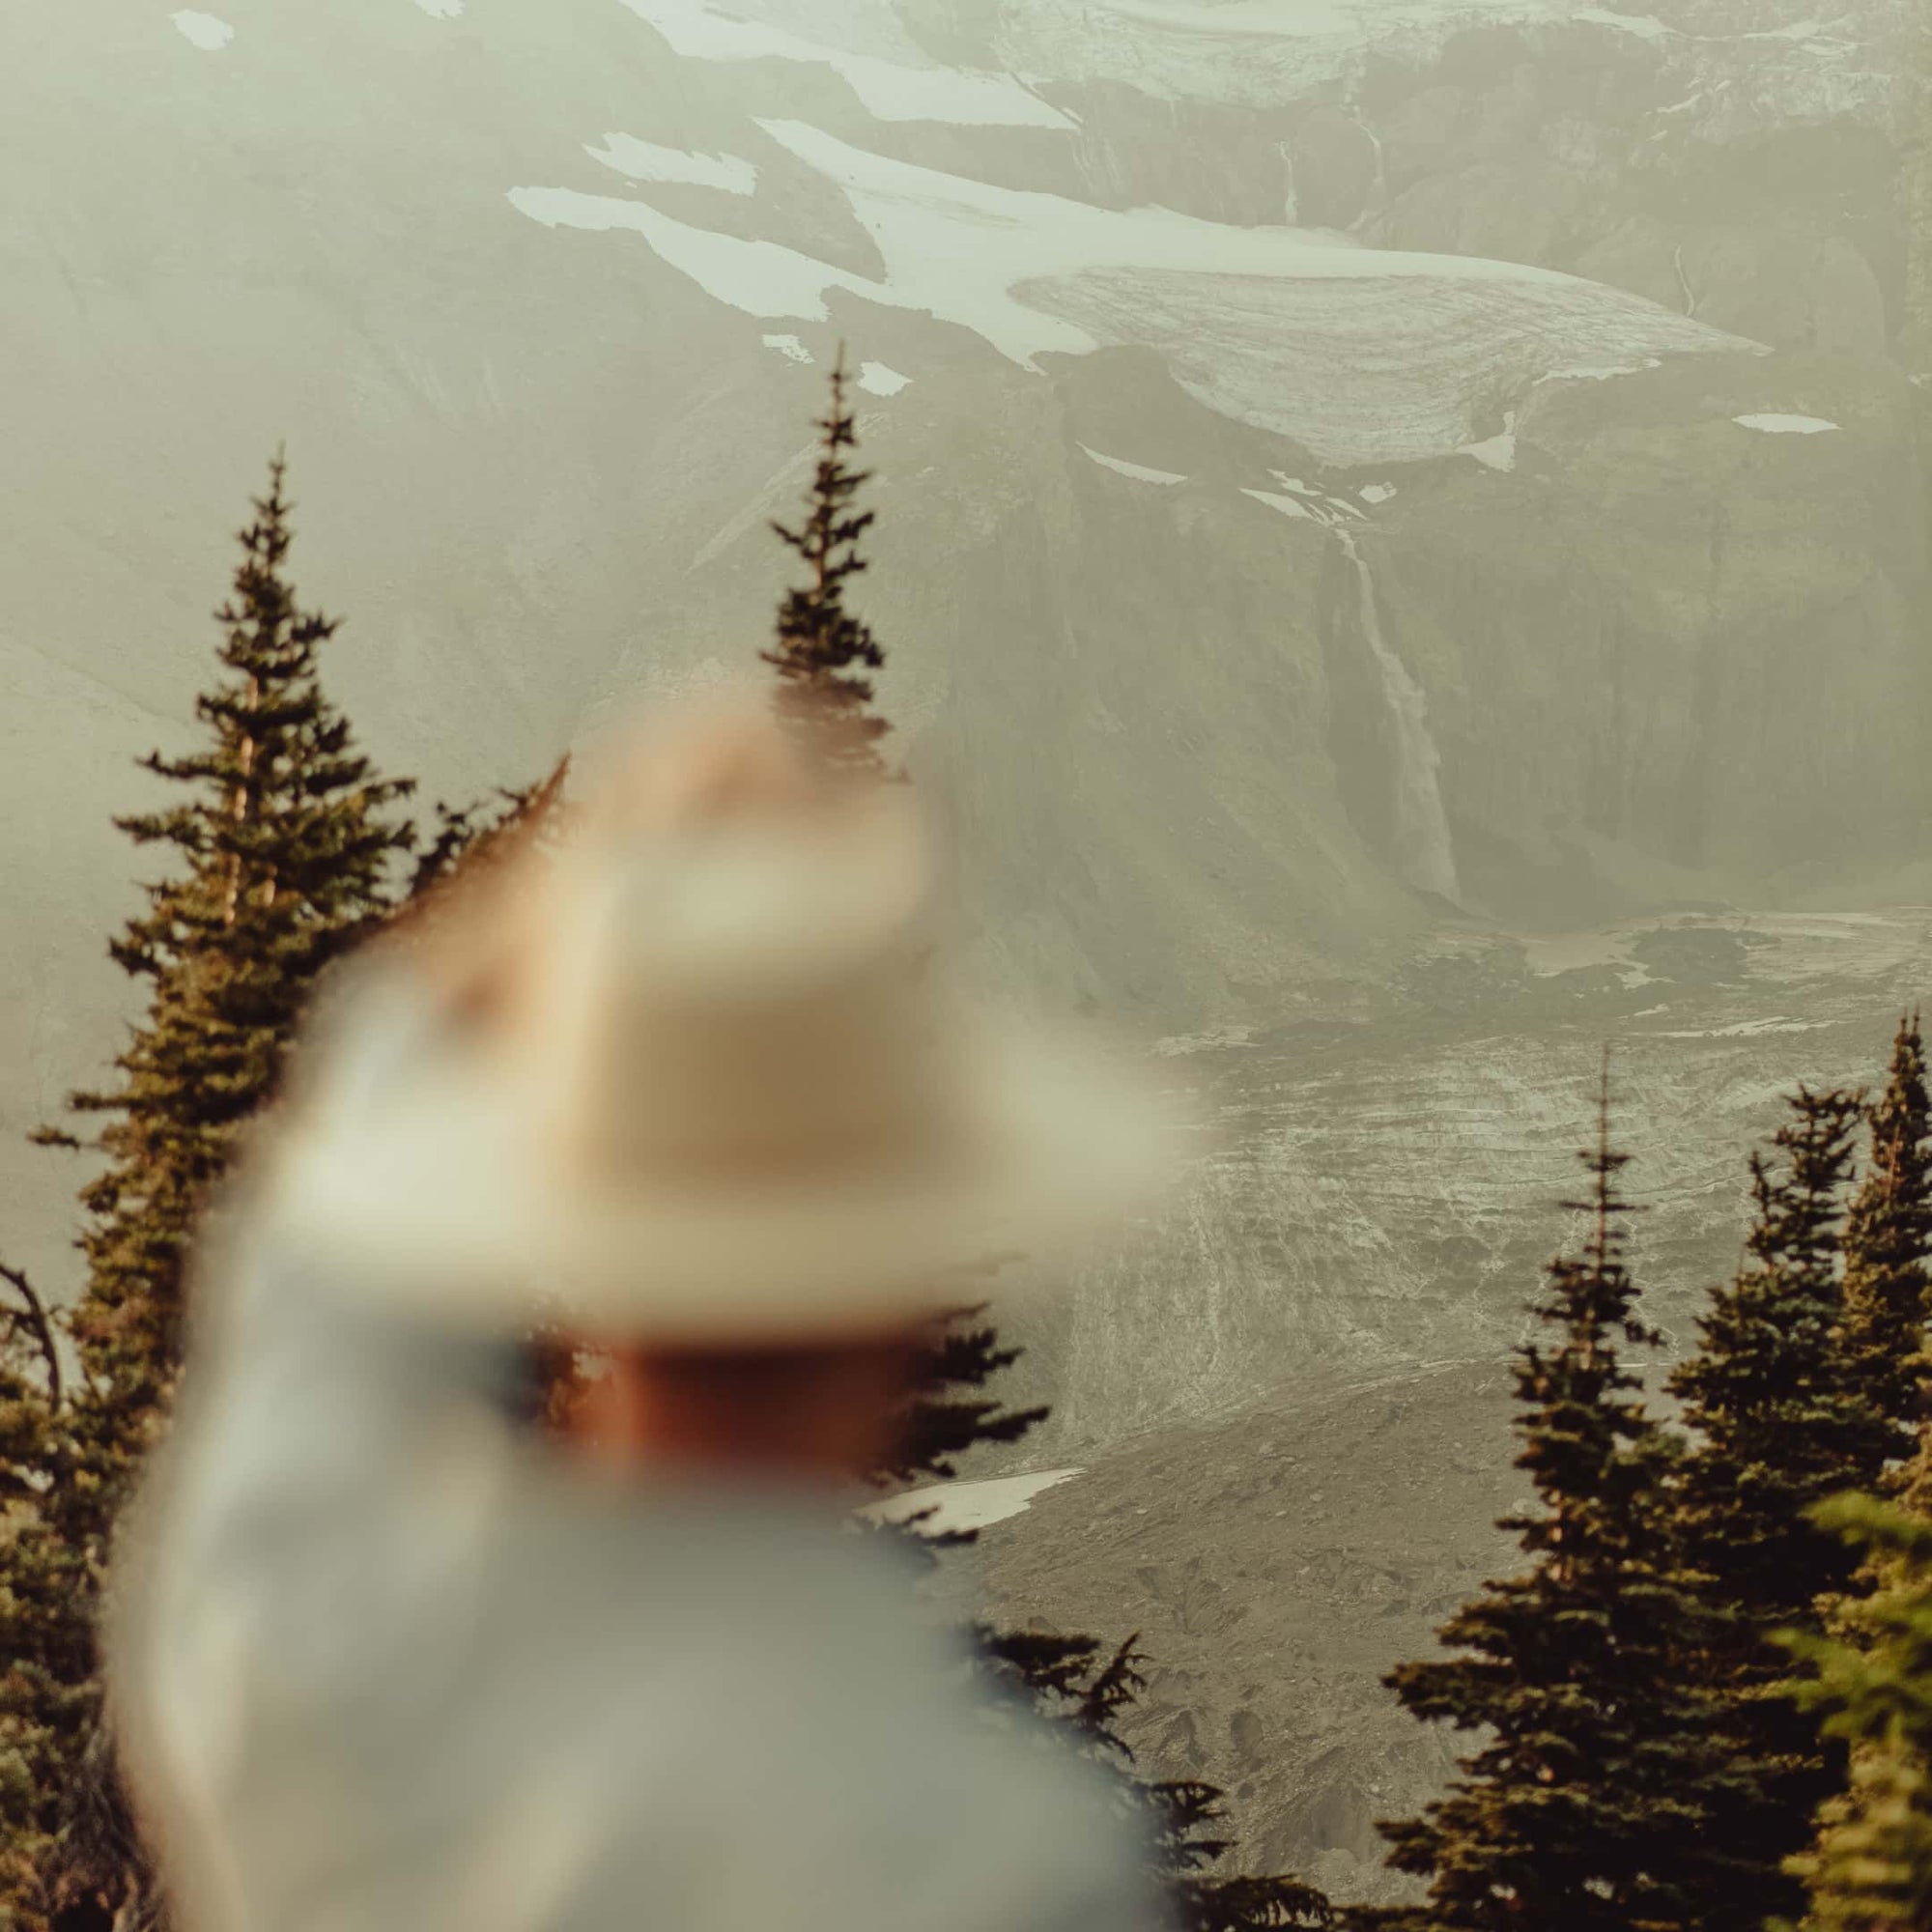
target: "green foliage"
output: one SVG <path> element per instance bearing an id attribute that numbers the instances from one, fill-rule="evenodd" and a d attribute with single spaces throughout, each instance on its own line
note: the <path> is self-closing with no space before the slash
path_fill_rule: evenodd
<path id="1" fill-rule="evenodd" d="M 1817 1731 L 1779 1687 L 1789 1665 L 1773 1634 L 1787 1628 L 1820 1637 L 1827 1605 L 1853 1591 L 1857 1558 L 1810 1518 L 1811 1508 L 1837 1491 L 1876 1487 L 1893 1438 L 1887 1421 L 1868 1398 L 1846 1342 L 1840 1254 L 1853 1137 L 1863 1109 L 1859 1094 L 1800 1089 L 1790 1102 L 1794 1118 L 1775 1135 L 1779 1166 L 1752 1153 L 1754 1214 L 1747 1264 L 1730 1286 L 1714 1291 L 1695 1352 L 1670 1378 L 1696 1440 L 1676 1484 L 1678 1532 L 1696 1570 L 1714 1634 L 1694 1662 L 1735 1780 L 1723 1804 L 1721 1832 L 1740 1854 L 1741 1869 L 1702 1897 L 1706 1924 L 1753 1926 L 1802 1911 L 1803 1891 L 1785 1864 L 1808 1843 L 1814 1812 L 1845 1776 L 1844 1747 Z"/>
<path id="2" fill-rule="evenodd" d="M 1852 1591 L 1829 1604 L 1823 1633 L 1801 1626 L 1775 1634 L 1808 1670 L 1788 1687 L 1801 1712 L 1822 1719 L 1824 1736 L 1848 1749 L 1847 1781 L 1819 1808 L 1815 1842 L 1787 1864 L 1810 1894 L 1804 1932 L 1865 1932 L 1865 1928 L 1932 1925 L 1932 1798 L 1926 1751 L 1932 1721 L 1932 1428 L 1919 1424 L 1911 1462 L 1883 1471 L 1882 1485 L 1894 1500 L 1850 1492 L 1816 1504 L 1810 1518 L 1820 1531 L 1837 1535 L 1858 1567 Z M 1885 1094 L 1870 1110 L 1871 1160 L 1845 1227 L 1843 1347 L 1850 1374 L 1891 1429 L 1890 1452 L 1913 1443 L 1926 1371 L 1927 1257 L 1932 1245 L 1932 1161 L 1927 1161 L 1928 1110 L 1918 1021 L 1915 1013 L 1899 1023 Z"/>
<path id="3" fill-rule="evenodd" d="M 936 1326 L 920 1367 L 917 1390 L 891 1464 L 879 1472 L 880 1481 L 895 1484 L 951 1479 L 957 1474 L 957 1458 L 975 1446 L 1014 1444 L 1049 1414 L 1043 1406 L 1014 1410 L 983 1392 L 996 1376 L 1018 1360 L 1021 1350 L 1001 1345 L 996 1329 L 982 1321 L 984 1305 L 954 1310 Z"/>
<path id="4" fill-rule="evenodd" d="M 1429 1879 L 1426 1904 L 1354 1916 L 1354 1924 L 1443 1932 L 1531 1926 L 1580 1932 L 1653 1932 L 1705 1925 L 1690 1905 L 1697 1877 L 1726 1872 L 1727 1850 L 1709 1829 L 1727 1772 L 1709 1736 L 1709 1700 L 1685 1680 L 1684 1661 L 1704 1634 L 1705 1616 L 1670 1533 L 1663 1482 L 1672 1459 L 1622 1348 L 1656 1348 L 1659 1337 L 1636 1316 L 1637 1290 L 1623 1262 L 1625 1202 L 1614 1179 L 1630 1157 L 1609 1148 L 1606 1089 L 1597 1149 L 1579 1155 L 1595 1181 L 1589 1202 L 1567 1205 L 1593 1217 L 1581 1256 L 1553 1260 L 1533 1311 L 1545 1336 L 1517 1350 L 1518 1465 L 1534 1483 L 1539 1506 L 1502 1520 L 1530 1561 L 1523 1575 L 1489 1585 L 1438 1633 L 1452 1659 L 1403 1664 L 1385 1680 L 1413 1716 L 1482 1735 L 1446 1795 L 1416 1819 L 1383 1825 L 1393 1868 Z"/>
<path id="5" fill-rule="evenodd" d="M 83 1377 L 63 1402 L 51 1349 L 37 1431 L 13 1441 L 12 1482 L 39 1492 L 18 1513 L 4 1557 L 8 1672 L 0 1690 L 0 1753 L 18 1771 L 0 1811 L 14 1882 L 8 1904 L 25 1923 L 91 1904 L 139 1916 L 148 1887 L 117 1790 L 100 1711 L 93 1628 L 115 1516 L 163 1421 L 181 1359 L 184 1281 L 192 1229 L 211 1189 L 233 1162 L 248 1122 L 276 1096 L 284 1052 L 313 980 L 384 919 L 390 864 L 413 844 L 413 828 L 387 815 L 411 783 L 378 780 L 319 687 L 316 654 L 338 625 L 298 606 L 284 570 L 291 540 L 281 458 L 245 529 L 231 597 L 218 611 L 225 679 L 195 701 L 211 742 L 189 756 L 148 755 L 144 768 L 188 791 L 181 805 L 114 821 L 139 845 L 172 847 L 181 869 L 144 888 L 148 908 L 108 944 L 112 958 L 147 988 L 148 1013 L 115 1062 L 119 1084 L 70 1095 L 71 1109 L 106 1118 L 92 1141 L 48 1128 L 36 1139 L 97 1151 L 105 1162 L 82 1188 L 87 1285 L 68 1322 Z"/>
<path id="6" fill-rule="evenodd" d="M 412 847 L 414 830 L 386 811 L 413 788 L 410 781 L 378 781 L 319 687 L 316 655 L 338 622 L 299 609 L 284 571 L 291 539 L 280 457 L 253 520 L 240 534 L 242 555 L 231 597 L 215 614 L 226 632 L 218 656 L 229 676 L 195 703 L 212 740 L 207 749 L 176 759 L 153 753 L 141 763 L 189 793 L 174 808 L 114 820 L 139 845 L 171 846 L 183 869 L 144 888 L 149 908 L 108 945 L 113 959 L 149 988 L 149 1013 L 114 1065 L 123 1077 L 113 1088 L 71 1094 L 71 1109 L 108 1117 L 93 1145 L 108 1163 L 82 1190 L 89 1282 L 72 1327 L 90 1380 L 104 1385 L 86 1404 L 97 1432 L 130 1423 L 137 1450 L 146 1413 L 165 1398 L 179 1356 L 183 1268 L 189 1233 L 209 1187 L 228 1169 L 246 1122 L 275 1095 L 283 1051 L 316 975 L 370 932 L 388 911 L 387 878 L 395 856 Z"/>
<path id="7" fill-rule="evenodd" d="M 8 1277 L 23 1300 L 9 1321 L 0 1375 L 0 1483 L 10 1506 L 0 1572 L 0 1911 L 16 1926 L 148 1921 L 160 1911 L 120 1795 L 102 1715 L 93 1629 L 118 1511 L 165 1418 L 180 1364 L 185 1278 L 193 1230 L 205 1200 L 240 1152 L 250 1122 L 277 1097 L 290 1040 L 317 978 L 376 929 L 391 911 L 390 871 L 416 835 L 392 810 L 412 785 L 377 778 L 320 687 L 317 659 L 337 622 L 299 607 L 285 571 L 292 537 L 280 457 L 245 528 L 230 598 L 220 607 L 222 680 L 195 700 L 206 745 L 186 756 L 147 756 L 144 769 L 181 789 L 180 804 L 114 821 L 138 845 L 169 848 L 176 870 L 143 887 L 147 905 L 108 946 L 112 958 L 146 989 L 147 1011 L 114 1063 L 118 1083 L 70 1095 L 70 1108 L 104 1122 L 90 1140 L 49 1127 L 34 1138 L 102 1157 L 81 1191 L 86 1287 L 65 1324 L 78 1359 L 79 1378 L 64 1378 L 52 1326 L 22 1277 Z"/>
<path id="8" fill-rule="evenodd" d="M 498 809 L 496 817 L 485 819 L 481 805 L 453 808 L 439 800 L 434 809 L 440 821 L 437 835 L 416 859 L 403 901 L 393 909 L 384 925 L 384 943 L 404 940 L 427 928 L 462 894 L 498 878 L 507 865 L 532 846 L 551 846 L 568 837 L 575 814 L 565 795 L 571 761 L 567 753 L 544 780 L 526 787 L 497 789 Z"/>
<path id="9" fill-rule="evenodd" d="M 1868 1111 L 1870 1160 L 1845 1223 L 1841 1350 L 1849 1374 L 1880 1420 L 1884 1438 L 1872 1447 L 1887 1463 L 1908 1458 L 1914 1452 L 1924 1371 L 1923 1335 L 1928 1310 L 1927 1250 L 1932 1250 L 1932 1104 L 1928 1103 L 1921 1035 L 1917 1013 L 1900 1020 L 1885 1092 Z"/>
<path id="10" fill-rule="evenodd" d="M 846 458 L 857 442 L 856 420 L 846 399 L 846 375 L 842 347 L 831 378 L 831 407 L 817 425 L 821 433 L 820 451 L 803 523 L 795 528 L 775 521 L 773 527 L 807 566 L 808 582 L 786 592 L 777 619 L 778 647 L 760 654 L 778 671 L 778 713 L 798 738 L 837 765 L 883 772 L 876 743 L 890 727 L 867 709 L 875 695 L 871 681 L 862 673 L 882 668 L 884 655 L 868 628 L 844 608 L 847 582 L 868 567 L 858 547 L 876 513 L 854 509 L 854 500 L 870 474 L 853 469 Z"/>
<path id="11" fill-rule="evenodd" d="M 92 1717 L 90 1632 L 72 1613 L 73 1603 L 97 1580 L 85 1552 L 47 1531 L 43 1511 L 51 1490 L 72 1479 L 72 1450 L 64 1431 L 65 1379 L 53 1318 L 22 1271 L 3 1267 L 9 1299 L 0 1327 L 0 1916 L 29 1925 L 43 1917 L 50 1904 L 45 1877 L 68 1818 L 71 1779 Z"/>
<path id="12" fill-rule="evenodd" d="M 1810 1894 L 1803 1932 L 1919 1932 L 1932 1923 L 1932 1523 L 1896 1504 L 1866 1495 L 1849 1494 L 1827 1500 L 1812 1513 L 1816 1527 L 1838 1535 L 1880 1579 L 1876 1594 L 1844 1606 L 1833 1636 L 1794 1632 L 1783 1640 L 1811 1672 L 1794 1690 L 1801 1709 L 1822 1720 L 1826 1733 L 1849 1747 L 1849 1782 L 1822 1807 L 1816 1844 L 1791 1861 L 1791 1870 Z"/>
<path id="13" fill-rule="evenodd" d="M 1225 1818 L 1220 1789 L 1196 1779 L 1138 1781 L 1137 1788 L 1151 1816 L 1155 1868 L 1171 1890 L 1181 1932 L 1271 1932 L 1271 1928 L 1326 1928 L 1338 1923 L 1334 1909 L 1320 1890 L 1284 1876 L 1219 1876 L 1208 1871 L 1235 1848 L 1217 1830 Z M 997 1632 L 981 1624 L 974 1631 L 981 1653 L 997 1675 L 1021 1688 L 1048 1719 L 1068 1725 L 1093 1751 L 1131 1772 L 1134 1755 L 1117 1731 L 1116 1720 L 1147 1687 L 1136 1634 L 1105 1656 L 1096 1638 L 1032 1632 Z"/>

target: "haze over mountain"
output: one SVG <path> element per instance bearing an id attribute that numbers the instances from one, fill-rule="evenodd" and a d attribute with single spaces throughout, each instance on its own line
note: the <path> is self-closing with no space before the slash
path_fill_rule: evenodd
<path id="1" fill-rule="evenodd" d="M 1928 673 L 1924 395 L 1905 358 L 1908 238 L 1894 192 L 1900 0 L 1860 0 L 1824 20 L 1789 0 L 1674 0 L 1643 15 L 1541 0 L 330 0 L 103 3 L 0 16 L 9 433 L 0 445 L 0 673 L 7 678 L 0 1199 L 5 1250 L 68 1288 L 71 1173 L 17 1137 L 111 1053 L 128 991 L 100 950 L 140 867 L 108 817 L 151 802 L 135 754 L 187 743 L 245 499 L 287 439 L 304 597 L 347 617 L 327 675 L 379 762 L 447 797 L 529 779 L 623 698 L 752 670 L 789 561 L 766 526 L 798 500 L 830 355 L 849 344 L 881 516 L 862 605 L 892 653 L 880 701 L 957 834 L 980 966 L 1031 999 L 1131 1025 L 1216 1098 L 1223 1137 L 1128 1256 L 1092 1268 L 1024 1365 L 1059 1412 L 1025 1466 L 1086 1469 L 989 1533 L 999 1587 L 1075 1622 L 1108 1601 L 1064 1526 L 1159 1469 L 1211 1488 L 1138 1529 L 1150 1636 L 1203 1655 L 1146 1719 L 1150 1738 L 1199 1707 L 1199 1761 L 1264 1812 L 1270 1849 L 1368 1886 L 1366 1815 L 1436 1774 L 1357 1659 L 1276 1668 L 1280 1640 L 1185 1611 L 1253 1527 L 1180 1545 L 1256 1488 L 1234 1417 L 1319 1415 L 1421 1374 L 1446 1440 L 1495 1433 L 1493 1358 L 1513 1338 L 1608 1036 L 1653 1199 L 1638 1256 L 1678 1336 L 1705 1278 L 1735 1261 L 1745 1150 L 1792 1080 L 1867 1077 L 1925 968 Z M 1446 1552 L 1386 1634 L 1387 1661 L 1422 1640 L 1441 1590 L 1487 1556 L 1488 1476 L 1434 1502 L 1358 1495 L 1345 1546 L 1378 1577 L 1429 1529 Z M 1319 1679 L 1321 1716 L 1255 1770 L 1255 1723 L 1286 1739 Z M 1428 1454 L 1395 1420 L 1378 1459 Z"/>

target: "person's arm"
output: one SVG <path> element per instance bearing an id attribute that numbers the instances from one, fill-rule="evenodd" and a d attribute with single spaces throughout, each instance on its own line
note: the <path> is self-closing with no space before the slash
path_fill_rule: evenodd
<path id="1" fill-rule="evenodd" d="M 195 1320 L 177 1417 L 118 1539 L 106 1643 L 110 1693 L 135 1788 L 207 1932 L 244 1922 L 276 1853 L 242 1822 L 269 1805 L 289 1763 L 378 1732 L 385 1705 L 416 1711 L 461 1693 L 461 1619 L 492 1530 L 491 1498 L 505 1473 L 510 1430 L 497 1405 L 513 1398 L 519 1338 L 469 1341 L 418 1330 L 334 1278 L 282 1233 L 276 1206 L 300 1174 L 272 1142 L 205 1225 L 195 1281 Z M 306 1065 L 298 1134 L 355 1131 L 357 1114 L 433 1046 L 441 1016 L 414 980 L 399 976 L 358 983 L 317 1034 Z M 381 1775 L 405 1791 L 412 1770 L 401 1760 Z M 395 1728 L 400 1748 L 425 1732 Z"/>

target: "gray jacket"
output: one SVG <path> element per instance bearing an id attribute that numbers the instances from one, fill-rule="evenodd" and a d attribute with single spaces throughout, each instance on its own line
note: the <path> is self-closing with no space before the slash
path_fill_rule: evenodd
<path id="1" fill-rule="evenodd" d="M 567 1462 L 515 1420 L 515 1338 L 432 1333 L 407 1324 L 278 1234 L 273 1184 L 230 1199 L 205 1236 L 198 1325 L 176 1425 L 123 1536 L 109 1627 L 111 1693 L 137 1787 L 189 1932 L 1166 1932 L 1166 1907 L 1146 1874 L 1144 1828 L 1118 1782 L 970 1670 L 964 1644 L 918 1603 L 909 1561 L 818 1494 L 775 1486 L 615 1484 Z M 321 1045 L 336 1130 L 352 1130 L 359 1082 L 406 1076 L 428 1018 L 402 980 L 362 983 Z"/>

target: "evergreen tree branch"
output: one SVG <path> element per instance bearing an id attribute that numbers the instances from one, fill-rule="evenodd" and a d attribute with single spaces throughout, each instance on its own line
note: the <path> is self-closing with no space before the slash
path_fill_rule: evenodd
<path id="1" fill-rule="evenodd" d="M 22 1305 L 4 1314 L 9 1338 L 18 1334 L 23 1324 L 45 1371 L 49 1407 L 57 1413 L 64 1402 L 63 1376 L 54 1332 L 45 1304 L 23 1270 L 0 1261 L 0 1279 L 13 1289 Z"/>

